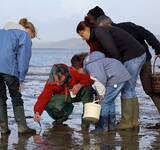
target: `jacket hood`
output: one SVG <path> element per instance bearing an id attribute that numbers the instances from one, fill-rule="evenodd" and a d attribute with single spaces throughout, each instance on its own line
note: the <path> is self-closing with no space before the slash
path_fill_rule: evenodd
<path id="1" fill-rule="evenodd" d="M 3 28 L 3 29 L 7 30 L 16 29 L 26 31 L 24 27 L 21 25 L 13 22 L 9 22 L 5 24 Z"/>
<path id="2" fill-rule="evenodd" d="M 93 62 L 98 60 L 101 59 L 105 58 L 105 54 L 102 54 L 104 53 L 97 51 L 95 51 L 91 53 L 86 57 L 84 64 L 86 65 Z"/>

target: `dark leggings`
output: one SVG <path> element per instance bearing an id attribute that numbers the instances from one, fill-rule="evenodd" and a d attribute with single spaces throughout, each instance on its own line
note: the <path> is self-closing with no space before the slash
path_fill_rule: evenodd
<path id="1" fill-rule="evenodd" d="M 0 74 L 0 105 L 2 106 L 6 106 L 7 94 L 6 86 L 7 86 L 9 90 L 10 96 L 11 97 L 13 106 L 22 106 L 23 104 L 22 96 L 20 92 L 19 91 L 19 79 L 17 77 L 1 73 Z"/>

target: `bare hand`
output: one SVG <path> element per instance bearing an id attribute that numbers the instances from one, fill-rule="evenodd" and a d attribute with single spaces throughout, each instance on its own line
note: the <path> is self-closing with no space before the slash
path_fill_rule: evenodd
<path id="1" fill-rule="evenodd" d="M 82 87 L 82 86 L 79 82 L 79 84 L 74 85 L 72 89 L 71 90 L 74 95 L 76 95 Z"/>
<path id="2" fill-rule="evenodd" d="M 40 112 L 36 112 L 34 115 L 34 118 L 33 118 L 35 122 L 40 122 L 41 118 L 40 114 L 38 113 Z"/>

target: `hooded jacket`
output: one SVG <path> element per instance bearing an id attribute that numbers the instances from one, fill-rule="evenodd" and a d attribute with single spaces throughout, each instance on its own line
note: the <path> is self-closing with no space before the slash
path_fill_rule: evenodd
<path id="1" fill-rule="evenodd" d="M 111 58 L 107 58 L 102 52 L 96 51 L 94 52 L 93 52 L 88 56 L 87 57 L 84 62 L 85 66 L 84 66 L 86 70 L 91 76 L 95 78 L 100 82 L 106 87 L 107 86 L 113 86 L 115 84 L 121 83 L 126 81 L 130 79 L 131 76 L 130 75 L 126 69 L 121 62 L 115 59 Z"/>
<path id="2" fill-rule="evenodd" d="M 29 63 L 31 56 L 31 47 L 32 43 L 30 38 L 28 34 L 22 26 L 18 24 L 12 23 L 7 23 L 4 27 L 4 29 L 0 29 L 0 69 L 0 73 L 2 73 L 14 76 L 18 78 L 20 82 L 23 82 L 27 73 L 29 67 Z"/>

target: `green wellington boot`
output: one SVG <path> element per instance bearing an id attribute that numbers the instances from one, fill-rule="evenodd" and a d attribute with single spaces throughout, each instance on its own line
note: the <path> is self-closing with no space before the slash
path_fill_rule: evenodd
<path id="1" fill-rule="evenodd" d="M 126 129 L 133 128 L 133 122 L 132 124 L 133 118 L 133 111 L 132 106 L 133 108 L 133 103 L 132 101 L 134 100 L 130 99 L 125 99 L 121 100 L 121 106 L 122 114 L 122 118 L 120 122 L 117 126 L 117 129 L 121 130 L 122 129 Z"/>
<path id="2" fill-rule="evenodd" d="M 27 128 L 26 120 L 24 112 L 24 107 L 22 106 L 13 106 L 14 113 L 16 122 L 17 122 L 18 126 L 18 133 L 21 134 L 35 134 L 36 132 L 36 130 L 32 129 L 31 130 L 28 126 Z"/>
<path id="3" fill-rule="evenodd" d="M 7 110 L 7 106 L 0 106 L 0 120 L 1 134 L 10 134 L 10 131 L 8 127 L 8 119 Z"/>
<path id="4" fill-rule="evenodd" d="M 139 117 L 139 105 L 138 100 L 136 97 L 133 101 L 132 99 L 133 106 L 132 110 L 133 108 L 133 118 L 132 122 L 133 124 L 133 128 L 137 128 L 139 125 L 138 121 Z"/>
<path id="5" fill-rule="evenodd" d="M 82 131 L 87 131 L 88 132 L 89 131 L 90 123 L 90 122 L 82 118 L 81 121 L 81 127 Z"/>

